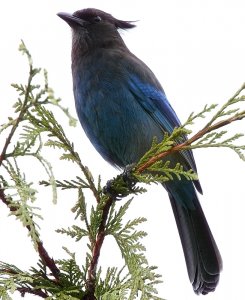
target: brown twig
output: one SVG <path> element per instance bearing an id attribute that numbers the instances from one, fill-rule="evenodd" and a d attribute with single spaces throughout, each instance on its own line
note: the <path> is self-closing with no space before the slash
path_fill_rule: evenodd
<path id="1" fill-rule="evenodd" d="M 19 291 L 22 297 L 26 297 L 25 296 L 26 293 L 38 296 L 42 298 L 47 298 L 48 296 L 48 294 L 47 294 L 40 289 L 34 289 L 26 287 L 20 287 L 16 289 L 18 290 L 16 291 Z"/>
<path id="2" fill-rule="evenodd" d="M 145 163 L 139 166 L 136 170 L 136 172 L 141 173 L 158 161 L 171 154 L 175 152 L 178 152 L 187 149 L 192 144 L 206 134 L 229 124 L 235 121 L 245 118 L 245 112 L 242 112 L 241 114 L 233 116 L 227 119 L 218 122 L 208 127 L 205 126 L 204 128 L 194 135 L 191 138 L 180 144 L 177 144 L 167 151 L 158 154 L 150 159 Z"/>
<path id="3" fill-rule="evenodd" d="M 115 199 L 111 196 L 110 196 L 105 204 L 105 205 L 102 212 L 102 217 L 97 236 L 92 251 L 92 260 L 91 260 L 88 272 L 88 276 L 87 287 L 89 293 L 88 294 L 85 299 L 94 299 L 95 283 L 96 271 L 100 253 L 104 240 L 106 234 L 105 229 L 109 211 L 114 200 Z"/>
<path id="4" fill-rule="evenodd" d="M 43 242 L 39 241 L 38 243 L 37 241 L 38 248 L 37 246 L 39 255 L 43 262 L 50 270 L 55 279 L 59 282 L 60 278 L 60 271 L 56 265 L 54 260 L 49 255 L 47 251 L 43 245 Z"/>

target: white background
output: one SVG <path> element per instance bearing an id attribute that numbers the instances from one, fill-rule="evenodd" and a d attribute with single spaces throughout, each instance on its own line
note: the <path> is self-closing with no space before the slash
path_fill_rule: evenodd
<path id="1" fill-rule="evenodd" d="M 100 8 L 123 20 L 139 20 L 135 29 L 122 33 L 128 47 L 152 69 L 161 82 L 170 101 L 182 121 L 185 121 L 191 111 L 200 111 L 206 103 L 224 103 L 244 82 L 245 64 L 244 59 L 245 47 L 244 36 L 245 20 L 244 16 L 245 6 L 243 1 L 235 0 L 212 0 L 132 1 L 128 0 L 120 1 L 67 1 L 26 1 L 1 1 L 1 12 L 0 23 L 1 33 L 0 56 L 1 75 L 0 86 L 1 95 L 0 124 L 4 122 L 11 113 L 11 107 L 17 97 L 9 83 L 18 82 L 25 83 L 27 78 L 27 61 L 17 51 L 20 39 L 24 40 L 33 57 L 36 66 L 45 68 L 49 71 L 50 84 L 63 102 L 75 116 L 70 67 L 70 56 L 71 36 L 69 26 L 55 15 L 61 11 L 69 12 L 88 7 Z M 243 299 L 245 237 L 244 203 L 245 187 L 244 181 L 245 165 L 232 151 L 222 149 L 196 150 L 195 156 L 204 193 L 200 198 L 207 218 L 223 258 L 224 266 L 219 285 L 215 293 L 207 295 L 204 299 L 239 299 Z M 128 217 L 147 216 L 148 222 L 143 227 L 150 235 L 144 240 L 150 264 L 158 266 L 165 282 L 159 286 L 159 295 L 164 298 L 174 300 L 180 299 L 191 300 L 197 298 L 189 282 L 178 234 L 166 192 L 159 186 L 153 186 L 148 193 L 135 199 Z M 58 205 L 52 206 L 50 192 L 42 188 L 36 205 L 41 206 L 45 220 L 39 223 L 42 228 L 42 238 L 51 256 L 58 258 L 64 257 L 63 245 L 78 249 L 78 257 L 86 251 L 86 242 L 77 245 L 54 232 L 56 228 L 72 224 L 72 216 L 70 209 L 74 203 L 76 194 L 69 192 L 59 192 L 60 199 Z M 1 204 L 0 215 L 0 235 L 1 239 L 0 260 L 11 262 L 26 270 L 37 262 L 37 257 L 27 236 L 27 230 L 11 217 L 7 217 L 9 211 Z M 80 125 L 74 129 L 66 126 L 67 120 L 62 116 L 63 122 L 83 159 L 95 176 L 102 173 L 105 180 L 113 177 L 117 172 L 98 155 L 85 137 Z M 113 242 L 108 238 L 102 252 L 101 261 L 111 266 L 120 259 L 120 254 L 111 249 Z M 44 172 L 36 172 L 39 164 L 23 161 L 28 179 L 34 182 L 45 178 Z M 76 174 L 69 163 L 62 165 L 59 161 L 55 171 L 58 179 L 72 178 Z M 233 125 L 231 129 L 237 132 L 245 132 L 245 121 Z M 20 295 L 14 294 L 13 299 L 21 299 Z M 202 125 L 198 124 L 192 128 L 197 130 Z M 56 159 L 51 151 L 49 159 Z M 33 295 L 25 299 L 37 299 Z"/>

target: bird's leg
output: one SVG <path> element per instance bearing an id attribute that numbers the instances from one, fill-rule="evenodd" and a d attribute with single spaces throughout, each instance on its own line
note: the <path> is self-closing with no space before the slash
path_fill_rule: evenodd
<path id="1" fill-rule="evenodd" d="M 124 170 L 122 174 L 123 181 L 125 182 L 129 190 L 132 191 L 133 187 L 136 185 L 137 181 L 137 179 L 132 175 L 132 171 L 134 168 L 136 164 L 132 163 L 134 164 L 127 165 Z"/>

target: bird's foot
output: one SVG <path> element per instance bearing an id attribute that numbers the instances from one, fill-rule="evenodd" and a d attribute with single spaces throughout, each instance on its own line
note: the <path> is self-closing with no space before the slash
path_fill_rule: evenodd
<path id="1" fill-rule="evenodd" d="M 137 182 L 136 178 L 132 175 L 132 170 L 134 166 L 135 165 L 129 165 L 125 167 L 124 172 L 113 179 L 108 181 L 106 185 L 103 189 L 103 193 L 108 195 L 117 201 L 128 196 L 129 195 L 133 192 L 133 189 Z"/>

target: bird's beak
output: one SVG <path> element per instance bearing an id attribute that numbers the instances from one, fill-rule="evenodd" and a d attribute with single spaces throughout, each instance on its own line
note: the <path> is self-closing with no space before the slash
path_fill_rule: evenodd
<path id="1" fill-rule="evenodd" d="M 63 12 L 61 12 L 57 14 L 58 16 L 66 22 L 72 27 L 75 25 L 79 25 L 83 27 L 85 24 L 87 22 L 71 14 Z"/>

